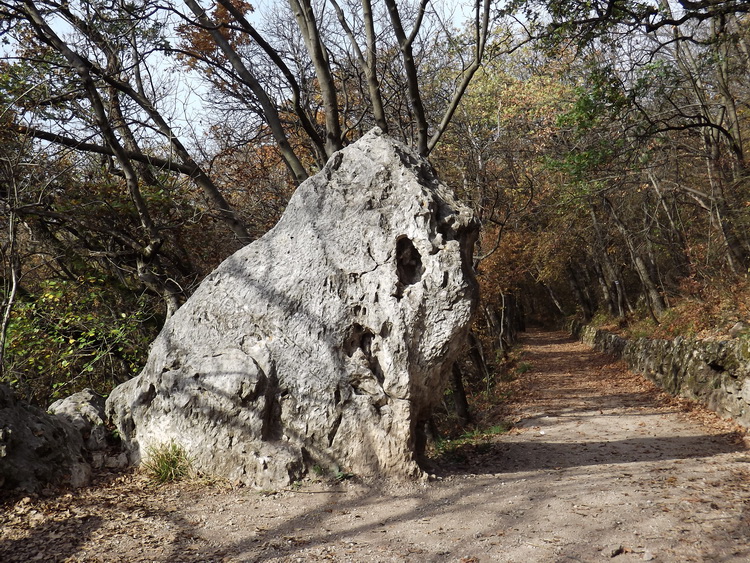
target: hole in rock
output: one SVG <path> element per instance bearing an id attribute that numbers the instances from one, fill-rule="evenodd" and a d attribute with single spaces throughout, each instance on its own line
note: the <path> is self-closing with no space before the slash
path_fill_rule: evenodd
<path id="1" fill-rule="evenodd" d="M 283 427 L 281 419 L 281 398 L 289 392 L 284 389 L 280 389 L 278 383 L 278 379 L 274 373 L 268 377 L 264 392 L 265 398 L 261 414 L 262 425 L 261 428 L 261 439 L 264 441 L 272 441 L 281 439 L 283 432 Z"/>
<path id="2" fill-rule="evenodd" d="M 376 356 L 373 352 L 373 343 L 375 339 L 375 335 L 373 331 L 356 323 L 354 323 L 351 327 L 343 345 L 343 351 L 351 358 L 357 349 L 361 349 L 364 355 L 367 360 L 369 369 L 381 384 L 384 380 L 384 373 Z M 384 327 L 381 330 L 381 336 L 384 329 L 387 334 L 390 330 L 390 323 L 384 323 Z"/>
<path id="3" fill-rule="evenodd" d="M 155 386 L 152 384 L 150 384 L 146 392 L 139 395 L 136 399 L 135 404 L 139 406 L 143 405 L 146 406 L 150 405 L 153 401 L 157 394 Z"/>
<path id="4" fill-rule="evenodd" d="M 370 370 L 375 376 L 378 382 L 382 385 L 385 379 L 383 370 L 378 359 L 376 355 L 367 354 L 368 364 Z"/>
<path id="5" fill-rule="evenodd" d="M 383 339 L 389 337 L 392 329 L 392 325 L 390 322 L 386 321 L 381 325 L 380 335 Z"/>
<path id="6" fill-rule="evenodd" d="M 363 326 L 355 322 L 350 328 L 343 344 L 343 349 L 347 356 L 351 357 L 357 348 L 361 348 L 362 338 L 366 331 L 369 333 Z"/>
<path id="7" fill-rule="evenodd" d="M 399 281 L 404 285 L 412 285 L 421 280 L 424 270 L 422 262 L 421 255 L 412 242 L 408 237 L 403 237 L 397 240 L 396 249 L 396 257 L 397 273 Z"/>
<path id="8" fill-rule="evenodd" d="M 327 437 L 328 439 L 328 446 L 331 447 L 342 421 L 342 414 L 339 414 L 334 421 L 330 430 Z"/>

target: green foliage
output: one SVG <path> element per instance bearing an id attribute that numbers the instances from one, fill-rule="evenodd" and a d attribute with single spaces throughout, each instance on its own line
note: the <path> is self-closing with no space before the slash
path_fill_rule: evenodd
<path id="1" fill-rule="evenodd" d="M 532 365 L 530 363 L 526 362 L 521 362 L 517 365 L 516 370 L 518 374 L 523 374 L 531 370 L 532 369 Z"/>
<path id="2" fill-rule="evenodd" d="M 192 471 L 192 462 L 183 447 L 173 442 L 169 442 L 156 446 L 152 446 L 148 450 L 146 459 L 142 462 L 141 467 L 154 482 L 161 484 L 180 480 L 189 476 Z"/>
<path id="3" fill-rule="evenodd" d="M 456 439 L 448 440 L 438 440 L 436 447 L 440 452 L 446 449 L 454 448 L 465 444 L 474 443 L 489 439 L 496 435 L 508 432 L 512 426 L 509 422 L 502 424 L 495 424 L 485 429 L 476 428 L 465 432 Z"/>
<path id="4" fill-rule="evenodd" d="M 348 472 L 336 466 L 328 469 L 318 464 L 314 464 L 311 469 L 312 473 L 318 478 L 329 476 L 338 481 L 342 481 L 351 479 L 355 477 L 355 473 Z"/>
<path id="5" fill-rule="evenodd" d="M 353 473 L 342 471 L 338 471 L 335 476 L 336 481 L 342 481 L 351 479 L 355 476 Z"/>
<path id="6" fill-rule="evenodd" d="M 28 399 L 43 405 L 89 386 L 102 394 L 107 394 L 115 384 L 122 382 L 137 374 L 145 361 L 149 344 L 156 334 L 157 324 L 150 312 L 149 302 L 144 298 L 136 296 L 117 284 L 100 277 L 88 276 L 74 280 L 49 279 L 41 281 L 34 293 L 25 295 L 16 305 L 8 331 L 5 373 L 6 381 Z"/>
<path id="7" fill-rule="evenodd" d="M 481 453 L 485 452 L 489 449 L 492 438 L 497 435 L 506 433 L 512 428 L 512 424 L 505 422 L 506 423 L 494 424 L 484 429 L 476 428 L 466 432 L 457 438 L 448 440 L 438 440 L 435 444 L 435 451 L 438 456 L 460 461 L 466 457 L 466 449 L 470 448 Z"/>
<path id="8" fill-rule="evenodd" d="M 575 148 L 559 155 L 546 158 L 548 167 L 566 173 L 574 182 L 586 184 L 598 170 L 609 164 L 617 155 L 623 144 L 619 137 L 609 134 L 612 124 L 617 123 L 621 115 L 628 107 L 631 101 L 612 69 L 607 66 L 589 68 L 586 77 L 586 84 L 575 88 L 575 100 L 571 107 L 557 116 L 557 126 L 569 132 L 571 140 L 575 141 Z"/>
<path id="9" fill-rule="evenodd" d="M 627 336 L 632 339 L 645 338 L 651 338 L 654 334 L 658 325 L 654 319 L 650 317 L 646 317 L 644 312 L 642 312 L 636 317 L 638 320 L 634 322 L 628 327 Z"/>

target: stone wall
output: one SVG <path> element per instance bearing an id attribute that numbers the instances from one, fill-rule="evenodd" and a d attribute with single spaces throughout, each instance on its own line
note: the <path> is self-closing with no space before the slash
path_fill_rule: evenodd
<path id="1" fill-rule="evenodd" d="M 718 341 L 699 340 L 680 337 L 670 340 L 642 338 L 627 340 L 615 334 L 573 322 L 569 328 L 575 337 L 599 351 L 611 354 L 624 360 L 630 369 L 643 375 L 671 394 L 696 400 L 722 416 L 732 418 L 745 427 L 750 427 L 750 340 L 746 338 Z"/>

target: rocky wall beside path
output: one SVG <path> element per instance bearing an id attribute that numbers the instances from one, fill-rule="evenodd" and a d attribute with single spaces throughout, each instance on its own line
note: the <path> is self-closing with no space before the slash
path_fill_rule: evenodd
<path id="1" fill-rule="evenodd" d="M 629 340 L 607 331 L 574 322 L 568 327 L 572 335 L 597 350 L 618 357 L 625 361 L 630 369 L 643 375 L 671 394 L 696 400 L 722 416 L 731 418 L 745 427 L 750 427 L 750 338 L 739 338 L 728 340 L 701 340 L 679 337 L 672 340 L 641 338 Z"/>

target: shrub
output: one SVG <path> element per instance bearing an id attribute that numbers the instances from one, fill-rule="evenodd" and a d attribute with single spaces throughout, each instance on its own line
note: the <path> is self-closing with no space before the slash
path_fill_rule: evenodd
<path id="1" fill-rule="evenodd" d="M 180 480 L 190 475 L 192 471 L 192 463 L 185 449 L 180 445 L 173 442 L 169 442 L 156 446 L 152 446 L 148 448 L 147 456 L 141 465 L 142 468 L 151 479 L 157 483 L 161 484 Z"/>
<path id="2" fill-rule="evenodd" d="M 105 396 L 116 385 L 136 375 L 146 361 L 149 344 L 157 334 L 160 324 L 154 313 L 153 300 L 143 295 L 137 295 L 111 279 L 93 276 L 83 276 L 75 280 L 50 279 L 39 282 L 33 292 L 24 293 L 15 306 L 8 329 L 2 379 L 27 401 L 46 407 L 53 400 L 64 397 L 88 387 Z"/>

